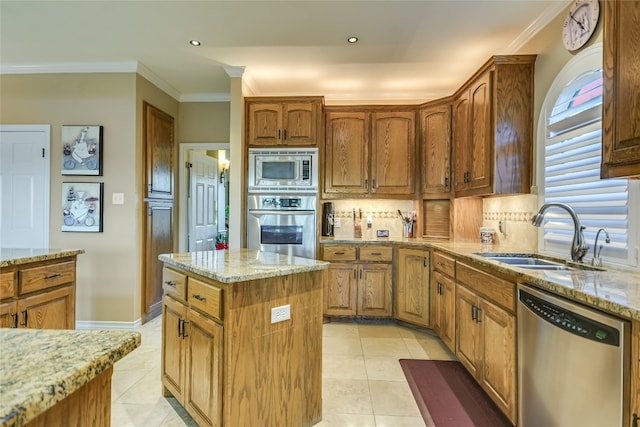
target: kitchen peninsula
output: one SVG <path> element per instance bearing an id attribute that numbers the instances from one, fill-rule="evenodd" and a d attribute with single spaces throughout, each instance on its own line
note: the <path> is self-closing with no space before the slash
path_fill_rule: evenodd
<path id="1" fill-rule="evenodd" d="M 163 254 L 158 257 L 165 265 L 163 272 L 163 309 L 162 382 L 165 395 L 174 395 L 200 426 L 269 426 L 298 427 L 311 426 L 320 421 L 322 412 L 322 311 L 324 271 L 330 263 L 315 260 L 245 249 L 227 251 L 210 251 L 176 254 Z"/>
<path id="2" fill-rule="evenodd" d="M 114 363 L 132 351 L 140 345 L 140 333 L 128 331 L 92 331 L 17 329 L 0 328 L 0 427 L 39 426 L 84 426 L 109 427 L 111 408 L 111 379 Z"/>

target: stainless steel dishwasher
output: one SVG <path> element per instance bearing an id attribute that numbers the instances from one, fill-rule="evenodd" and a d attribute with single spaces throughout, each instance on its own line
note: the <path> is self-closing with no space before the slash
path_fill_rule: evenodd
<path id="1" fill-rule="evenodd" d="M 524 285 L 519 285 L 517 316 L 518 323 L 519 413 L 519 427 L 626 427 L 630 423 L 628 414 L 630 329 L 628 322 L 576 303 Z"/>

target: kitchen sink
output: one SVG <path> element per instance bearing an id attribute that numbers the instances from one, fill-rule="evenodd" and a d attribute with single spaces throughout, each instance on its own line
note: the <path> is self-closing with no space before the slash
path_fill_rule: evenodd
<path id="1" fill-rule="evenodd" d="M 566 265 L 560 261 L 554 261 L 541 258 L 534 254 L 509 254 L 487 253 L 477 253 L 475 254 L 485 258 L 485 259 L 504 263 L 515 267 L 536 270 L 572 270 L 573 268 Z"/>

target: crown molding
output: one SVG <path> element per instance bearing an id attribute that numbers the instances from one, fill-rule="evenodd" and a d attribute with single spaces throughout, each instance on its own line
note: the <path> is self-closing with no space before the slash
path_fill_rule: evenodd
<path id="1" fill-rule="evenodd" d="M 245 66 L 224 66 L 224 69 L 227 74 L 230 78 L 233 78 L 242 77 L 245 71 Z"/>
<path id="2" fill-rule="evenodd" d="M 231 98 L 229 93 L 195 93 L 191 94 L 185 94 L 181 95 L 179 101 L 182 102 L 230 102 Z"/>
<path id="3" fill-rule="evenodd" d="M 544 11 L 507 46 L 507 53 L 516 53 L 530 40 L 543 29 L 563 11 L 564 11 L 569 4 L 573 2 L 573 0 L 564 0 L 562 1 L 552 2 Z"/>
<path id="4" fill-rule="evenodd" d="M 139 62 L 137 62 L 136 72 L 149 81 L 157 87 L 165 92 L 170 96 L 179 102 L 181 96 L 178 90 L 177 90 L 172 86 L 164 80 L 159 77 L 149 69 L 143 64 Z"/>

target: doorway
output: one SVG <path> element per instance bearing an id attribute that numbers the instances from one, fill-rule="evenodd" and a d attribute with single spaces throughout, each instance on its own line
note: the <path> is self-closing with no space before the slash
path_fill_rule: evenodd
<path id="1" fill-rule="evenodd" d="M 230 164 L 229 160 L 229 143 L 184 143 L 180 145 L 179 160 L 179 186 L 180 190 L 179 205 L 178 240 L 178 252 L 186 252 L 200 250 L 213 250 L 217 248 L 223 248 L 228 241 L 229 189 L 228 181 Z"/>

